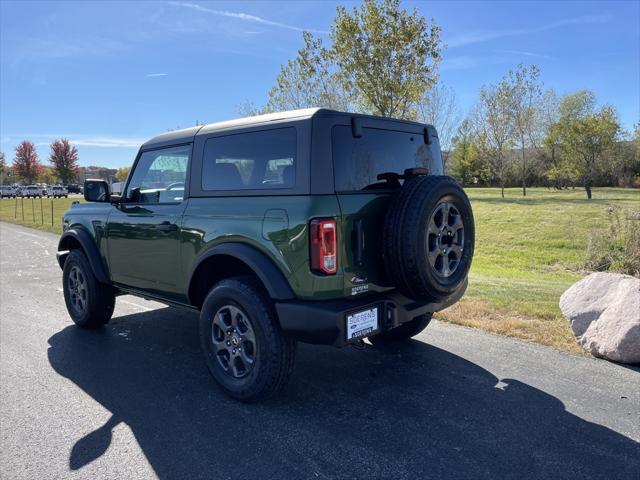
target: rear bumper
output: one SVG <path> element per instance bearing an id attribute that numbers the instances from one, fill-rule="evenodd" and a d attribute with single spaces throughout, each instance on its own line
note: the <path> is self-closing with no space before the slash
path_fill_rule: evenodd
<path id="1" fill-rule="evenodd" d="M 387 331 L 426 313 L 433 313 L 444 309 L 458 301 L 466 291 L 467 281 L 453 294 L 441 302 L 433 302 L 415 301 L 395 292 L 363 297 L 363 298 L 320 301 L 291 301 L 275 303 L 281 327 L 285 332 L 301 342 L 341 347 L 352 342 L 346 340 L 346 319 L 349 314 L 373 308 L 378 306 L 378 321 L 379 331 Z"/>

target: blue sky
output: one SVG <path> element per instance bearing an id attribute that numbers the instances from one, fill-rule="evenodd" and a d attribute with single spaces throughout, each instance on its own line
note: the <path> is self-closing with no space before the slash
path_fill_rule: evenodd
<path id="1" fill-rule="evenodd" d="M 0 0 L 0 148 L 11 162 L 15 145 L 25 138 L 36 142 L 41 160 L 46 160 L 52 138 L 69 137 L 79 148 L 81 165 L 127 166 L 133 161 L 137 146 L 146 139 L 169 129 L 237 117 L 236 107 L 246 99 L 262 105 L 281 64 L 294 56 L 301 45 L 301 31 L 308 28 L 325 37 L 334 15 L 336 2 L 207 2 L 191 0 L 187 3 L 142 1 L 136 2 L 37 2 Z M 441 81 L 455 89 L 463 112 L 476 101 L 480 85 L 498 80 L 506 71 L 520 63 L 538 63 L 545 85 L 563 93 L 585 88 L 594 90 L 600 103 L 614 104 L 627 130 L 640 120 L 640 1 L 584 2 L 479 2 L 404 2 L 442 25 L 444 42 L 448 44 L 441 67 Z"/>

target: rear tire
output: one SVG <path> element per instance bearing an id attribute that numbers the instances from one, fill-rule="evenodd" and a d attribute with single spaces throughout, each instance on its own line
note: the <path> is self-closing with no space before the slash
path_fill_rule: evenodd
<path id="1" fill-rule="evenodd" d="M 65 301 L 69 315 L 76 325 L 82 328 L 89 329 L 99 328 L 109 322 L 112 316 L 115 305 L 115 295 L 112 287 L 98 282 L 83 252 L 79 250 L 72 250 L 66 259 L 63 270 L 63 288 Z"/>
<path id="2" fill-rule="evenodd" d="M 369 337 L 369 341 L 374 345 L 380 345 L 405 341 L 421 333 L 429 324 L 432 318 L 432 314 L 430 313 L 418 317 L 391 330 Z"/>
<path id="3" fill-rule="evenodd" d="M 259 283 L 251 277 L 235 277 L 220 281 L 211 290 L 207 296 L 202 307 L 200 317 L 200 334 L 201 344 L 209 371 L 220 386 L 231 397 L 246 402 L 253 402 L 263 400 L 282 390 L 288 381 L 292 372 L 296 349 L 296 342 L 281 331 L 277 319 L 273 303 Z"/>

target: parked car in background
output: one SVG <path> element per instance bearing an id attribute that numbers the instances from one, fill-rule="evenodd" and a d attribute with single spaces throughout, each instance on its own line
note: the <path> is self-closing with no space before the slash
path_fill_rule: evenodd
<path id="1" fill-rule="evenodd" d="M 28 185 L 22 189 L 21 195 L 24 199 L 24 197 L 29 198 L 41 197 L 43 196 L 41 187 L 37 185 Z"/>
<path id="2" fill-rule="evenodd" d="M 60 185 L 55 185 L 49 187 L 46 192 L 46 196 L 55 198 L 68 197 L 68 192 L 66 188 Z"/>
<path id="3" fill-rule="evenodd" d="M 110 193 L 112 194 L 119 195 L 123 192 L 124 182 L 115 182 L 111 184 L 110 185 Z"/>
<path id="4" fill-rule="evenodd" d="M 69 195 L 70 194 L 74 193 L 75 194 L 80 194 L 82 193 L 82 189 L 80 185 L 76 184 L 68 184 L 63 186 L 68 190 Z"/>
<path id="5" fill-rule="evenodd" d="M 0 198 L 11 198 L 16 196 L 16 193 L 13 187 L 9 186 L 0 186 Z"/>

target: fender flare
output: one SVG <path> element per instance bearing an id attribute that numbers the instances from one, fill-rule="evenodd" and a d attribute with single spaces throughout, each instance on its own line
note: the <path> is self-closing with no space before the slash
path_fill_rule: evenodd
<path id="1" fill-rule="evenodd" d="M 227 242 L 215 246 L 203 252 L 197 257 L 189 274 L 189 282 L 187 292 L 191 292 L 193 279 L 198 267 L 206 260 L 216 256 L 229 256 L 241 261 L 247 265 L 258 277 L 265 287 L 270 297 L 276 300 L 290 300 L 296 298 L 286 278 L 282 272 L 267 255 L 263 253 L 254 247 L 242 243 L 232 242 Z M 193 299 L 189 298 L 190 303 Z"/>
<path id="2" fill-rule="evenodd" d="M 59 241 L 57 257 L 60 267 L 64 269 L 64 263 L 69 252 L 69 248 L 64 247 L 70 237 L 79 243 L 87 258 L 93 272 L 96 278 L 100 283 L 107 284 L 112 284 L 108 276 L 103 262 L 98 249 L 90 234 L 83 229 L 76 229 L 72 228 L 63 233 Z"/>

